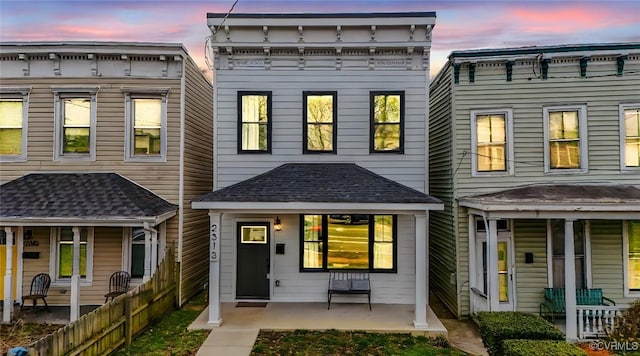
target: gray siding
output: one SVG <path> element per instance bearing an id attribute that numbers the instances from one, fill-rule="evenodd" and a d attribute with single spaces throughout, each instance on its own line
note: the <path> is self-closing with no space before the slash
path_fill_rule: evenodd
<path id="1" fill-rule="evenodd" d="M 547 274 L 547 252 L 546 248 L 547 240 L 547 221 L 543 219 L 539 220 L 514 220 L 513 226 L 514 226 L 513 232 L 515 269 L 514 273 L 516 293 L 516 310 L 537 313 L 539 312 L 539 305 L 544 297 L 544 288 L 546 288 L 548 283 Z M 533 264 L 525 264 L 525 252 L 533 253 L 534 259 Z"/>
<path id="2" fill-rule="evenodd" d="M 426 183 L 425 135 L 426 123 L 427 78 L 424 71 L 396 70 L 378 70 L 373 71 L 351 70 L 334 71 L 306 69 L 302 71 L 297 68 L 265 71 L 240 69 L 216 71 L 217 88 L 216 147 L 216 188 L 221 188 L 263 173 L 284 163 L 297 162 L 353 162 L 384 176 L 423 192 L 427 190 Z M 369 92 L 373 90 L 405 90 L 405 107 L 404 154 L 369 154 Z M 272 91 L 272 154 L 237 154 L 237 92 L 242 90 Z M 337 154 L 302 154 L 303 142 L 302 99 L 303 91 L 337 91 Z"/>

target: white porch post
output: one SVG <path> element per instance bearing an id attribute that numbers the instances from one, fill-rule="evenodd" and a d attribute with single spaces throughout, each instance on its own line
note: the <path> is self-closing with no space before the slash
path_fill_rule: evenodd
<path id="1" fill-rule="evenodd" d="M 468 271 L 470 307 L 470 311 L 472 315 L 476 313 L 474 300 L 475 298 L 474 292 L 471 289 L 476 287 L 477 278 L 476 277 L 477 272 L 476 271 L 476 240 L 475 231 L 476 233 L 475 217 L 473 214 L 469 214 L 468 219 Z"/>
<path id="2" fill-rule="evenodd" d="M 576 279 L 575 258 L 574 235 L 574 231 L 573 226 L 574 220 L 570 219 L 565 219 L 564 233 L 565 253 L 565 295 L 566 317 L 566 336 L 567 340 L 577 340 L 577 311 L 576 306 L 577 302 L 576 297 Z"/>
<path id="3" fill-rule="evenodd" d="M 487 268 L 488 288 L 489 306 L 490 311 L 499 311 L 499 294 L 498 271 L 498 253 L 497 228 L 496 219 L 488 219 L 488 225 L 489 231 L 487 231 Z"/>
<path id="4" fill-rule="evenodd" d="M 144 266 L 143 283 L 149 281 L 151 276 L 151 256 L 152 252 L 151 247 L 151 236 L 152 232 L 145 227 L 144 231 L 145 237 L 145 245 Z"/>
<path id="5" fill-rule="evenodd" d="M 210 238 L 209 271 L 209 309 L 208 324 L 214 326 L 222 326 L 220 294 L 220 262 L 221 232 L 221 213 L 210 210 L 209 214 L 210 218 Z"/>
<path id="6" fill-rule="evenodd" d="M 158 261 L 157 263 L 158 257 L 158 232 L 154 230 L 151 233 L 151 275 L 152 275 L 156 272 Z"/>
<path id="7" fill-rule="evenodd" d="M 80 315 L 80 232 L 81 234 L 80 227 L 76 226 L 72 227 L 73 237 L 73 255 L 72 266 L 71 289 L 70 318 L 70 322 L 76 321 Z"/>
<path id="8" fill-rule="evenodd" d="M 415 214 L 415 265 L 415 312 L 414 327 L 417 329 L 427 329 L 428 326 L 427 321 L 428 285 L 428 253 L 427 230 L 427 219 L 426 214 Z"/>
<path id="9" fill-rule="evenodd" d="M 6 237 L 6 269 L 4 279 L 4 293 L 3 316 L 2 323 L 10 323 L 12 315 L 13 307 L 13 294 L 12 296 L 13 288 L 13 272 L 12 268 L 13 264 L 13 231 L 12 227 L 5 227 L 4 229 Z"/>

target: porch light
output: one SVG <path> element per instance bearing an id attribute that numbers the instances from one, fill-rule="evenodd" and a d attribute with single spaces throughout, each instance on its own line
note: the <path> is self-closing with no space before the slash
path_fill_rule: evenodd
<path id="1" fill-rule="evenodd" d="M 277 215 L 276 220 L 274 226 L 275 231 L 281 231 L 282 229 L 282 225 L 280 220 L 278 216 Z"/>

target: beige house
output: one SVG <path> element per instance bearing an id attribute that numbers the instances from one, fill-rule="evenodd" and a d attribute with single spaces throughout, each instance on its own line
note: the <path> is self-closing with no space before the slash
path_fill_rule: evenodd
<path id="1" fill-rule="evenodd" d="M 208 223 L 207 213 L 191 209 L 190 200 L 212 188 L 212 86 L 181 44 L 96 42 L 0 43 L 0 245 L 0 273 L 5 322 L 10 320 L 11 303 L 21 303 L 21 297 L 29 293 L 31 280 L 37 273 L 48 273 L 52 281 L 47 300 L 50 305 L 71 305 L 71 321 L 78 317 L 79 306 L 103 304 L 111 273 L 122 270 L 130 272 L 133 286 L 150 277 L 169 243 L 175 245 L 179 266 L 180 304 L 202 288 L 206 280 L 207 251 Z"/>
<path id="2" fill-rule="evenodd" d="M 615 315 L 629 303 L 640 298 L 640 128 L 640 43 L 617 44 L 573 45 L 461 51 L 451 52 L 448 63 L 434 79 L 430 87 L 429 192 L 445 201 L 445 211 L 430 213 L 431 281 L 434 292 L 459 316 L 467 316 L 481 310 L 513 310 L 539 313 L 547 288 L 565 289 L 567 338 L 572 339 L 600 335 L 602 324 L 591 315 Z M 616 305 L 579 305 L 576 293 L 586 289 L 601 289 Z"/>

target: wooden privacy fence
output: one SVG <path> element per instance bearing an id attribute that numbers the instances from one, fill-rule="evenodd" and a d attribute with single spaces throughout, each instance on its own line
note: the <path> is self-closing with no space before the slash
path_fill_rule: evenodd
<path id="1" fill-rule="evenodd" d="M 175 304 L 176 290 L 175 261 L 173 248 L 167 247 L 163 260 L 150 280 L 125 294 L 119 296 L 110 302 L 81 317 L 76 321 L 33 343 L 28 347 L 29 355 L 99 355 L 108 354 L 124 344 L 130 345 L 132 339 L 166 311 L 173 308 Z"/>

